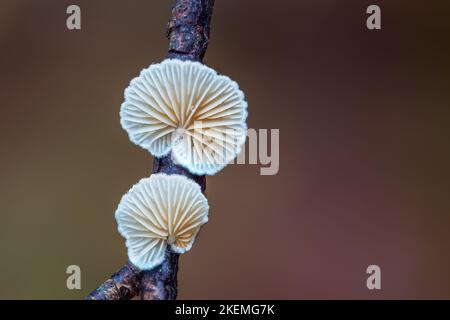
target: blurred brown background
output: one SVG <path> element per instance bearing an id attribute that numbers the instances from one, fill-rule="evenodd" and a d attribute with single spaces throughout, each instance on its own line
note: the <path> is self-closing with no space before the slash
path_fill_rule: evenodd
<path id="1" fill-rule="evenodd" d="M 274 176 L 260 176 L 258 165 L 232 165 L 207 181 L 207 194 L 211 205 L 210 220 L 192 250 L 181 257 L 178 298 L 270 298 L 274 299 L 335 298 L 450 298 L 450 159 L 449 152 L 450 122 L 450 77 L 449 10 L 446 1 L 419 2 L 403 1 L 268 1 L 216 0 L 209 48 L 204 62 L 239 82 L 249 101 L 249 128 L 280 128 L 280 172 Z M 80 299 L 127 261 L 124 243 L 117 231 L 113 215 L 122 194 L 151 170 L 152 157 L 130 142 L 119 124 L 119 109 L 126 85 L 143 68 L 164 58 L 169 44 L 164 33 L 173 1 L 136 0 L 122 1 L 0 0 L 0 151 L 0 256 L 1 298 Z M 377 3 L 382 9 L 382 31 L 366 30 L 366 7 Z M 379 264 L 382 271 L 382 291 L 369 291 L 366 287 L 366 266 Z M 70 4 L 78 4 L 82 11 L 82 31 L 66 30 L 66 8 Z M 70 291 L 66 289 L 66 266 L 76 264 L 82 268 L 82 289 Z"/>

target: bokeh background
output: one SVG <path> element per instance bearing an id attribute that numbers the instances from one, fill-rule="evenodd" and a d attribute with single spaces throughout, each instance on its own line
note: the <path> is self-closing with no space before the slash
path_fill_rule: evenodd
<path id="1" fill-rule="evenodd" d="M 307 299 L 450 298 L 450 102 L 450 14 L 446 1 L 347 1 L 313 0 L 303 1 L 217 0 L 212 20 L 211 40 L 204 62 L 239 82 L 249 101 L 249 128 L 280 128 L 280 171 L 275 176 L 260 176 L 260 165 L 231 165 L 207 181 L 207 195 L 211 204 L 210 220 L 191 251 L 181 257 L 179 277 L 179 299 Z M 124 87 L 145 67 L 164 58 L 168 45 L 165 30 L 173 1 L 135 0 L 122 1 L 0 0 L 0 205 L 0 299 L 81 299 L 127 261 L 124 242 L 117 231 L 113 214 L 123 193 L 151 170 L 152 156 L 130 142 L 118 122 Z M 382 31 L 369 31 L 366 27 L 366 7 L 372 3 L 382 6 Z M 382 267 L 382 291 L 369 291 L 366 287 L 366 267 L 372 263 Z M 82 12 L 82 31 L 66 30 L 66 8 L 70 4 L 79 4 Z M 82 271 L 82 290 L 66 289 L 66 266 L 78 264 Z"/>

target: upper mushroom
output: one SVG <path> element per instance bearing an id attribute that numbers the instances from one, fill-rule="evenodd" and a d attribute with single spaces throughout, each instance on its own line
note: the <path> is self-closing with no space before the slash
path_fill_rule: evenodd
<path id="1" fill-rule="evenodd" d="M 148 270 L 163 262 L 166 248 L 169 244 L 174 252 L 183 253 L 190 249 L 201 226 L 208 221 L 208 212 L 209 208 L 207 200 L 201 192 L 199 185 L 185 177 L 180 175 L 167 175 L 162 173 L 152 175 L 141 180 L 135 185 L 122 197 L 115 214 L 119 232 L 126 240 L 126 244 L 130 261 L 142 270 Z"/>
<path id="2" fill-rule="evenodd" d="M 213 175 L 224 167 L 238 155 L 245 141 L 246 135 L 247 104 L 244 98 L 244 94 L 238 87 L 237 83 L 225 76 L 219 75 L 212 69 L 198 62 L 167 59 L 161 63 L 152 65 L 148 68 L 142 70 L 139 76 L 131 81 L 129 86 L 125 91 L 125 100 L 122 104 L 120 114 L 122 127 L 127 131 L 131 141 L 149 151 L 153 156 L 160 157 L 166 155 L 171 151 L 174 161 L 186 168 L 192 173 L 200 175 L 204 174 Z"/>

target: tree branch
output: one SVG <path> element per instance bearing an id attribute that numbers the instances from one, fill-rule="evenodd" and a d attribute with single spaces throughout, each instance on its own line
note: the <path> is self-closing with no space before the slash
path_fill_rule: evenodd
<path id="1" fill-rule="evenodd" d="M 214 0 L 177 0 L 172 10 L 172 16 L 168 26 L 169 49 L 168 58 L 175 58 L 183 60 L 189 60 L 202 61 L 207 48 L 209 39 L 210 23 L 214 4 Z"/>
<path id="2" fill-rule="evenodd" d="M 86 297 L 87 300 L 121 300 L 130 299 L 140 294 L 141 300 L 177 299 L 177 278 L 179 254 L 172 252 L 168 247 L 164 262 L 152 270 L 146 271 L 141 271 L 129 262 L 99 287 Z M 208 45 L 211 18 L 214 4 L 214 0 L 176 0 L 168 27 L 169 48 L 167 58 L 185 60 L 202 61 Z M 186 176 L 200 185 L 203 193 L 206 188 L 206 180 L 205 176 L 194 175 L 184 168 L 174 163 L 170 154 L 164 157 L 154 159 L 152 173 L 178 174 Z"/>
<path id="3" fill-rule="evenodd" d="M 124 266 L 114 274 L 106 281 L 96 289 L 88 295 L 85 299 L 88 300 L 126 300 L 132 298 L 138 294 L 139 285 L 142 275 L 140 270 L 131 263 L 128 263 Z"/>
<path id="4" fill-rule="evenodd" d="M 177 296 L 177 278 L 179 254 L 174 253 L 169 250 L 166 250 L 166 256 L 164 262 L 156 268 L 148 271 L 142 271 L 142 276 L 140 282 L 140 288 L 139 286 L 141 300 L 174 300 Z"/>

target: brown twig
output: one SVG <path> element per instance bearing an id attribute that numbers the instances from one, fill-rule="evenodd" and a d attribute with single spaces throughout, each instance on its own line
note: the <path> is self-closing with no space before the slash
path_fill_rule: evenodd
<path id="1" fill-rule="evenodd" d="M 154 269 L 147 271 L 141 271 L 130 263 L 128 263 L 85 298 L 89 300 L 120 300 L 131 299 L 139 294 L 142 300 L 176 299 L 177 293 L 177 278 L 179 255 L 167 249 L 164 262 Z M 169 49 L 167 57 L 175 59 L 185 60 L 202 61 L 208 45 L 209 38 L 210 22 L 214 4 L 214 0 L 176 0 L 168 27 Z M 154 159 L 152 173 L 176 174 L 183 175 L 193 180 L 201 186 L 202 192 L 206 190 L 206 181 L 205 176 L 194 175 L 184 168 L 174 163 L 170 155 Z"/>
<path id="2" fill-rule="evenodd" d="M 140 270 L 130 263 L 128 263 L 110 277 L 111 278 L 106 281 L 96 289 L 88 295 L 85 299 L 88 300 L 125 300 L 130 299 L 137 295 L 138 293 L 139 286 L 142 275 Z"/>
<path id="3" fill-rule="evenodd" d="M 142 275 L 139 288 L 141 300 L 174 300 L 177 296 L 177 281 L 178 263 L 179 255 L 167 250 L 164 262 L 156 268 L 148 271 L 142 271 Z"/>
<path id="4" fill-rule="evenodd" d="M 208 45 L 209 38 L 210 22 L 214 4 L 214 0 L 177 0 L 172 10 L 172 16 L 168 26 L 169 49 L 168 58 L 173 58 L 185 60 L 189 60 L 202 61 Z"/>

